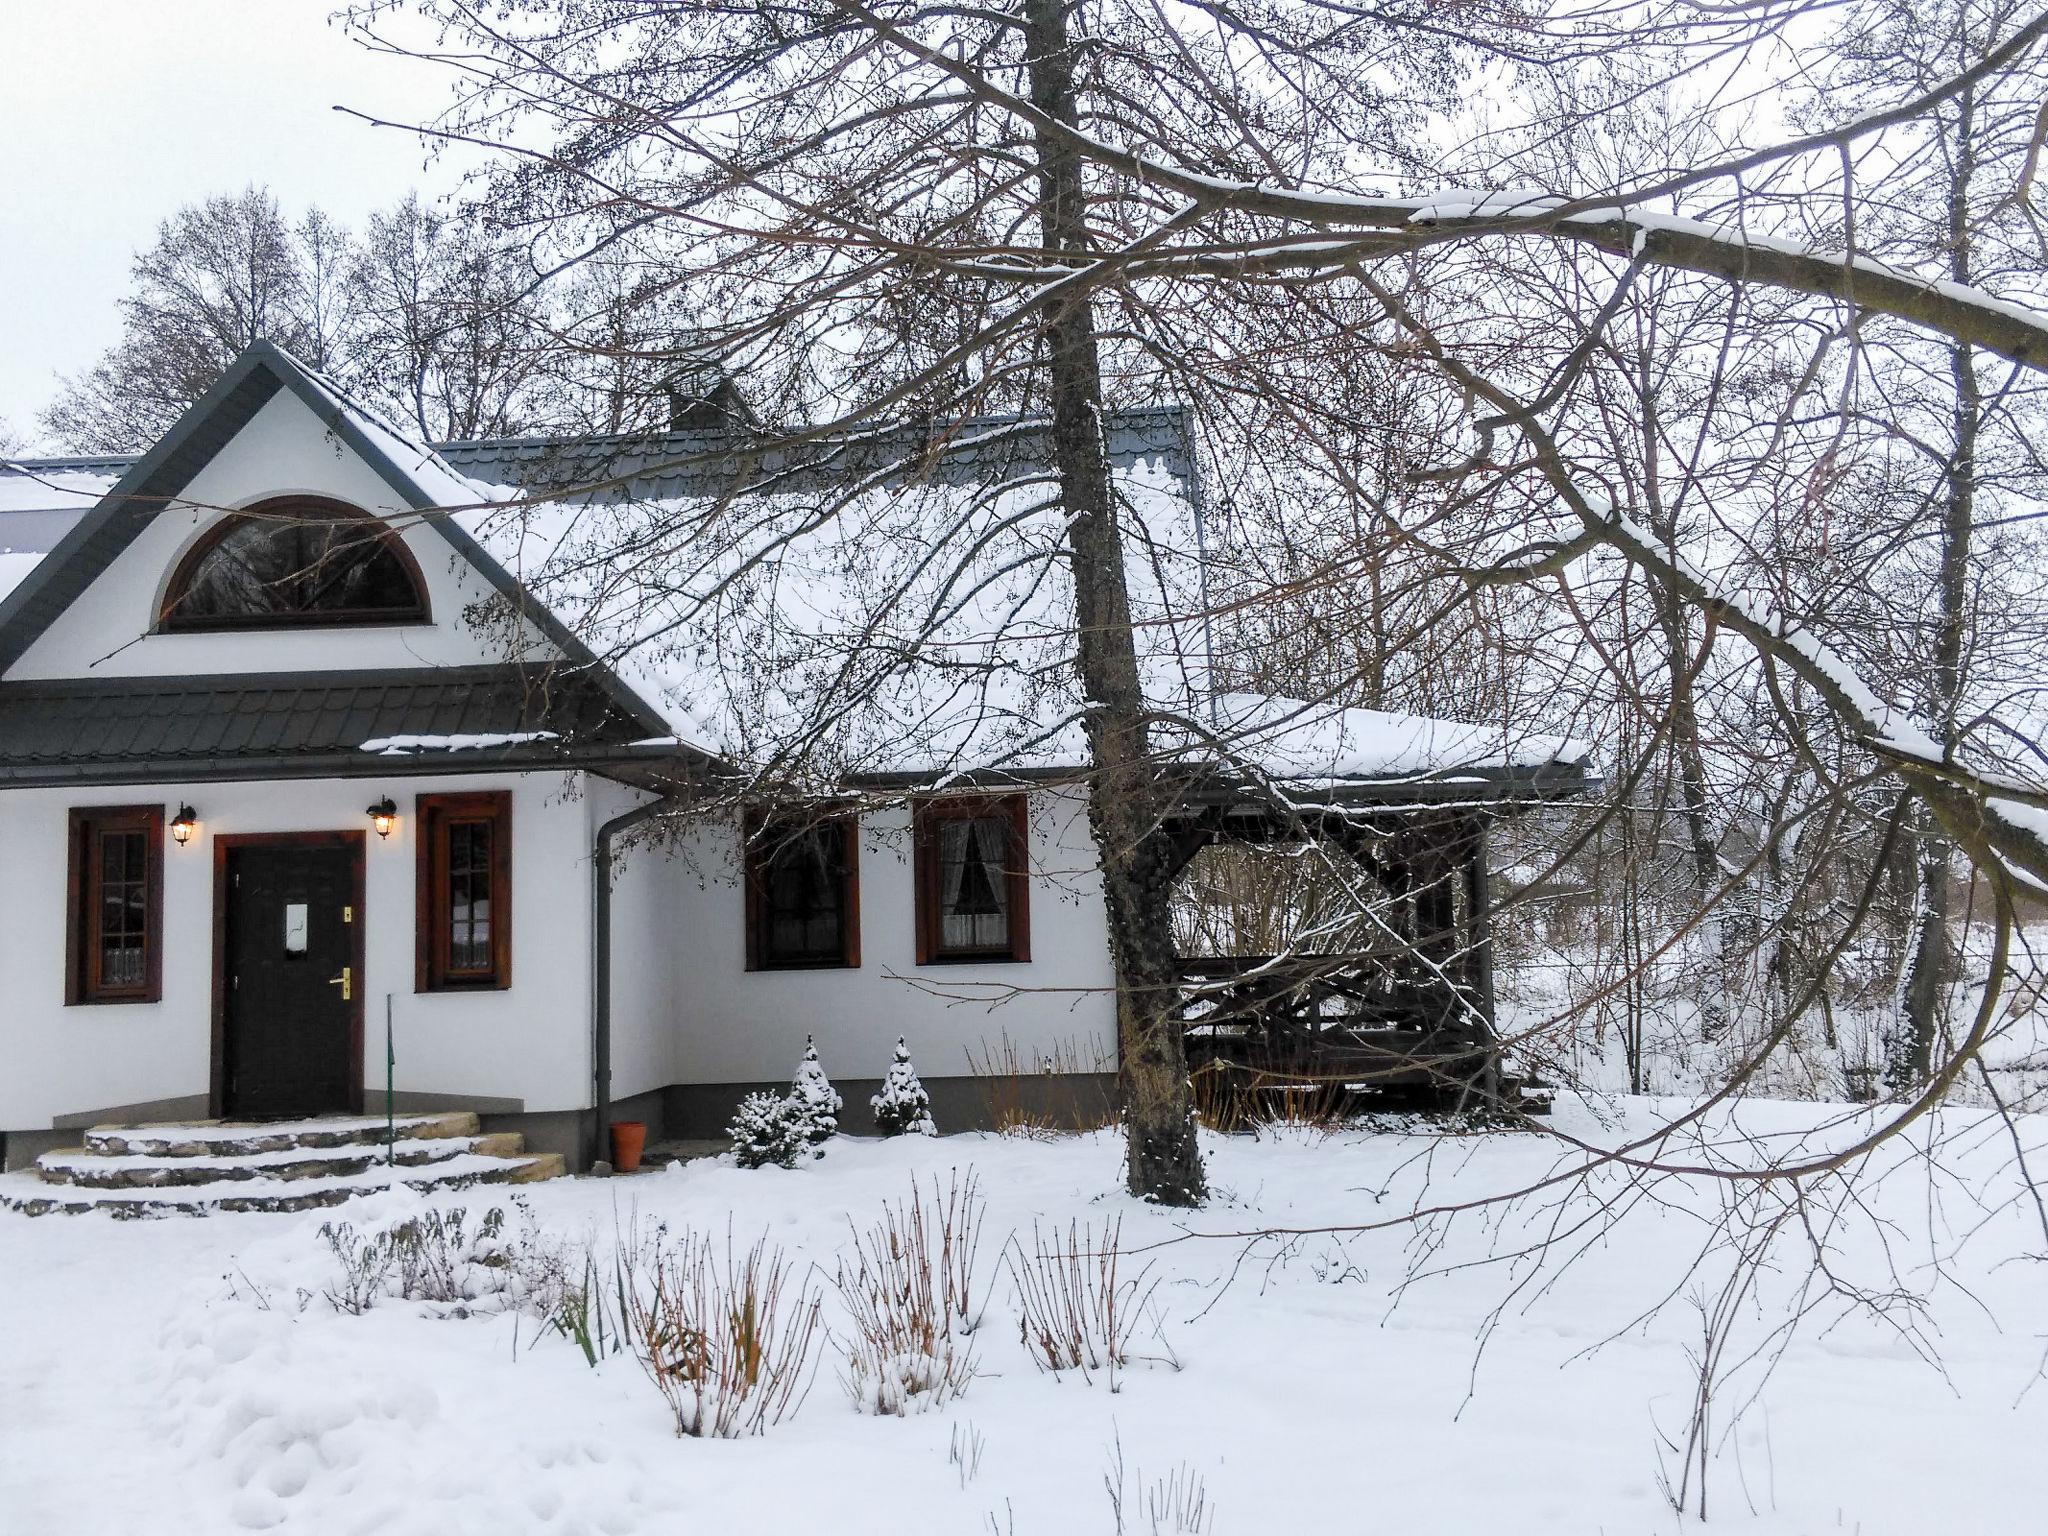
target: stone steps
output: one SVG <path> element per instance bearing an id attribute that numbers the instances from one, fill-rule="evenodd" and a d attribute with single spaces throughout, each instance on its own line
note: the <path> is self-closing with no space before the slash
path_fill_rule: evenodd
<path id="1" fill-rule="evenodd" d="M 93 1127 L 84 1134 L 82 1147 L 43 1153 L 32 1172 L 0 1176 L 0 1206 L 33 1215 L 104 1210 L 117 1216 L 153 1216 L 231 1211 L 292 1211 L 335 1205 L 356 1196 L 401 1186 L 423 1191 L 485 1183 L 523 1183 L 561 1176 L 567 1171 L 560 1153 L 528 1153 L 519 1133 L 481 1134 L 475 1114 L 402 1116 L 387 1161 L 385 1120 L 341 1117 L 281 1123 L 194 1122 L 158 1125 Z"/>
<path id="2" fill-rule="evenodd" d="M 83 1133 L 84 1150 L 99 1155 L 144 1155 L 174 1157 L 223 1156 L 306 1149 L 383 1145 L 389 1124 L 401 1139 L 415 1141 L 477 1136 L 481 1126 L 475 1113 L 397 1116 L 391 1123 L 382 1117 L 330 1117 L 288 1122 L 205 1121 L 94 1127 Z"/>

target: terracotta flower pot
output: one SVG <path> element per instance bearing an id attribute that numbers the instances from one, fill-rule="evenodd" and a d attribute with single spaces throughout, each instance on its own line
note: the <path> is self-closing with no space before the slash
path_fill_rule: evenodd
<path id="1" fill-rule="evenodd" d="M 646 1139 L 646 1125 L 642 1122 L 613 1122 L 609 1128 L 613 1167 L 617 1173 L 632 1173 L 640 1167 Z"/>

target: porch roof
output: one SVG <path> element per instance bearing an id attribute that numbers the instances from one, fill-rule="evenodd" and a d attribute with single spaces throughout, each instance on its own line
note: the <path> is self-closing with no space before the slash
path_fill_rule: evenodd
<path id="1" fill-rule="evenodd" d="M 433 670 L 113 678 L 0 684 L 0 782 L 14 785 L 142 782 L 466 772 L 488 769 L 621 766 L 688 755 L 673 739 L 650 740 L 588 669 L 487 666 Z"/>

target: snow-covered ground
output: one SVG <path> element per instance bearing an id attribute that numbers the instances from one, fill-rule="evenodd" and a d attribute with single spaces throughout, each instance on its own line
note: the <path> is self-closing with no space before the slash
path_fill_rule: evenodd
<path id="1" fill-rule="evenodd" d="M 1732 1251 L 1710 1216 L 1737 1201 L 1730 1185 L 1688 1174 L 1630 1200 L 1619 1175 L 1426 1227 L 1276 1239 L 1196 1238 L 1152 1249 L 1161 1331 L 1179 1365 L 1138 1365 L 1110 1383 L 1041 1375 L 1021 1348 L 999 1252 L 1012 1230 L 1121 1216 L 1127 1249 L 1194 1233 L 1371 1222 L 1537 1183 L 1571 1152 L 1554 1137 L 1284 1132 L 1261 1139 L 1205 1139 L 1217 1199 L 1194 1215 L 1146 1208 L 1120 1194 L 1115 1138 L 835 1141 L 824 1161 L 790 1172 L 702 1162 L 627 1181 L 558 1181 L 521 1192 L 531 1222 L 555 1239 L 609 1244 L 621 1228 L 760 1233 L 814 1264 L 836 1324 L 830 1273 L 850 1234 L 920 1177 L 973 1166 L 989 1198 L 979 1272 L 989 1307 L 975 1338 L 981 1373 L 958 1402 L 910 1419 L 863 1417 L 838 1385 L 831 1348 L 795 1417 L 750 1441 L 678 1440 L 660 1397 L 628 1355 L 589 1368 L 578 1348 L 515 1314 L 445 1317 L 398 1299 L 346 1316 L 322 1296 L 339 1278 L 320 1223 L 389 1221 L 428 1202 L 388 1193 L 330 1213 L 152 1221 L 0 1216 L 0 1532 L 173 1536 L 257 1528 L 316 1533 L 943 1532 L 1070 1536 L 1117 1531 L 1104 1476 L 1122 1458 L 1127 1531 L 1149 1533 L 1141 1492 L 1182 1468 L 1201 1477 L 1218 1536 L 1287 1532 L 1660 1532 L 1681 1527 L 1663 1498 L 1694 1392 L 1699 1294 L 1712 1303 Z M 1750 1533 L 2040 1530 L 2039 1449 L 2048 1433 L 2048 1384 L 2038 1384 L 2048 1292 L 2043 1240 L 2007 1127 L 1972 1110 L 1951 1112 L 1932 1163 L 1899 1142 L 1873 1156 L 1849 1211 L 1783 1223 L 1774 1266 L 1740 1316 L 1725 1358 L 1733 1366 L 1788 1319 L 1817 1234 L 1835 1282 L 1891 1292 L 1888 1321 L 1825 1299 L 1768 1373 L 1738 1365 L 1718 1395 L 1708 1495 L 1712 1527 Z M 1684 1153 L 1694 1163 L 1845 1144 L 1859 1127 L 1828 1106 L 1752 1103 Z M 1608 1143 L 1674 1107 L 1654 1100 L 1597 1106 L 1562 1103 L 1556 1129 Z M 2017 1142 L 2040 1157 L 2048 1120 L 2019 1121 Z M 979 1439 L 979 1467 L 964 1476 L 948 1448 Z M 504 1204 L 503 1192 L 470 1191 L 433 1204 Z M 1507 1256 L 1553 1237 L 1541 1268 Z M 1785 1209 L 1768 1194 L 1747 1215 Z"/>

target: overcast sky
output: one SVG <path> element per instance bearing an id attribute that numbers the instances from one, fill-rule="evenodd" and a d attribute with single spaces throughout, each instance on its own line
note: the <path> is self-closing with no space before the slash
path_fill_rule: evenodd
<path id="1" fill-rule="evenodd" d="M 454 180 L 446 166 L 429 167 L 417 136 L 368 126 L 331 109 L 338 103 L 400 121 L 418 121 L 446 101 L 450 77 L 442 70 L 364 51 L 327 20 L 336 0 L 0 0 L 0 51 L 7 59 L 7 89 L 0 92 L 0 385 L 0 418 L 33 439 L 36 415 L 53 394 L 57 375 L 81 370 L 118 336 L 117 303 L 133 252 L 179 204 L 252 183 L 267 183 L 293 216 L 314 202 L 351 225 L 412 187 L 444 193 Z"/>

